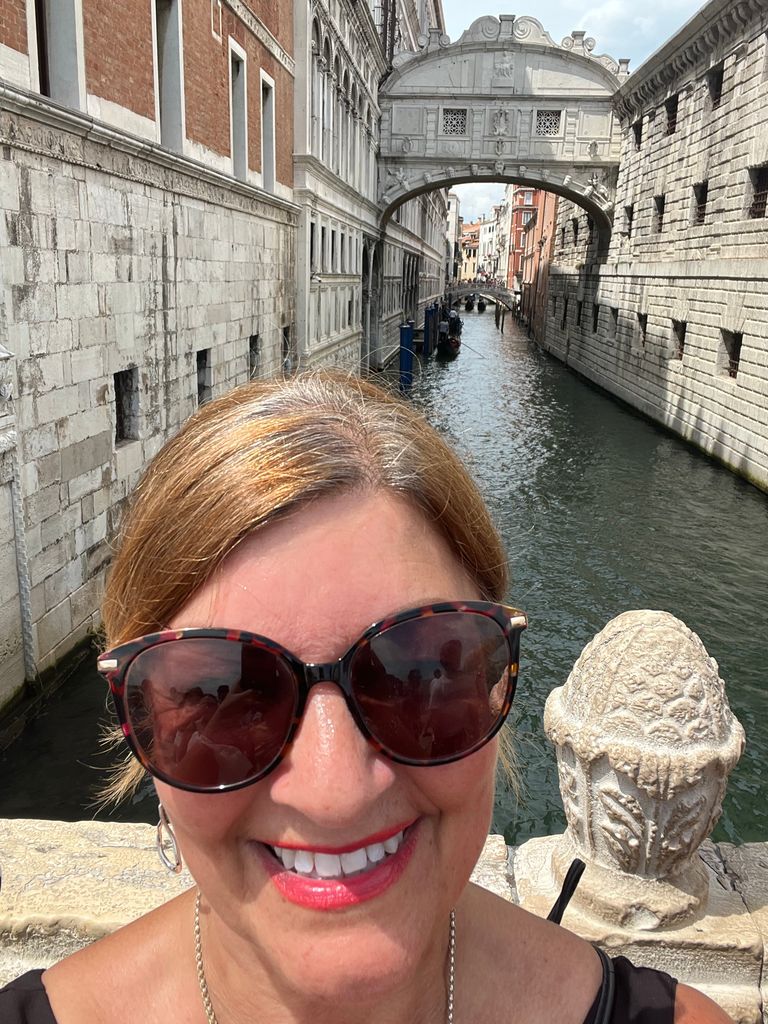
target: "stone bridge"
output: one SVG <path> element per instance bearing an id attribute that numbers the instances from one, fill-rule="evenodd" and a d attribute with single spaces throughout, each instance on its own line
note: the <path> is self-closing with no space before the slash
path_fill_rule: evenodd
<path id="1" fill-rule="evenodd" d="M 603 240 L 610 234 L 620 153 L 620 126 L 613 108 L 613 96 L 628 74 L 628 62 L 592 54 L 596 43 L 583 32 L 574 32 L 557 45 L 535 18 L 505 15 L 478 18 L 455 43 L 437 30 L 431 30 L 419 53 L 399 53 L 379 93 L 380 110 L 379 201 L 384 225 L 399 205 L 419 193 L 464 182 L 488 180 L 526 184 L 565 196 L 589 211 Z"/>
<path id="2" fill-rule="evenodd" d="M 464 300 L 468 296 L 472 294 L 488 298 L 505 306 L 510 310 L 514 310 L 516 302 L 515 293 L 507 289 L 476 282 L 477 283 L 463 283 L 445 291 L 452 301 Z"/>

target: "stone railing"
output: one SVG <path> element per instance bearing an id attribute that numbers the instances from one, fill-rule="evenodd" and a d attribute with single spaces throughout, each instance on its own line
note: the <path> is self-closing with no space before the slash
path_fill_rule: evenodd
<path id="1" fill-rule="evenodd" d="M 768 940 L 768 844 L 714 844 L 707 838 L 718 816 L 729 773 L 743 750 L 744 731 L 729 709 L 722 680 L 698 637 L 672 616 L 662 612 L 629 612 L 613 620 L 585 649 L 564 686 L 548 697 L 544 727 L 556 747 L 561 789 L 568 825 L 564 835 L 534 839 L 510 851 L 501 836 L 490 836 L 473 876 L 477 883 L 543 917 L 550 911 L 572 857 L 584 859 L 587 868 L 562 923 L 602 947 L 611 955 L 627 955 L 636 963 L 661 968 L 712 996 L 738 1024 L 766 1024 L 762 978 Z M 34 966 L 45 966 L 144 913 L 193 884 L 189 875 L 168 876 L 155 854 L 155 831 L 151 826 L 89 822 L 67 823 L 22 820 L 0 822 L 0 984 Z"/>

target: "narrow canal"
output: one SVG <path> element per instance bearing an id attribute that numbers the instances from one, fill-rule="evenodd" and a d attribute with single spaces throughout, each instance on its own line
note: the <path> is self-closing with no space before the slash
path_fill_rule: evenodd
<path id="1" fill-rule="evenodd" d="M 732 778 L 716 838 L 743 842 L 768 838 L 768 785 L 762 765 L 768 754 L 763 637 L 768 619 L 768 497 L 588 385 L 534 347 L 508 317 L 504 334 L 496 330 L 491 306 L 484 314 L 466 313 L 462 352 L 453 363 L 430 362 L 415 380 L 412 399 L 434 425 L 452 441 L 471 465 L 504 536 L 513 573 L 509 599 L 530 614 L 514 714 L 523 785 L 520 801 L 500 781 L 494 825 L 511 843 L 564 828 L 554 757 L 542 730 L 543 705 L 551 688 L 562 684 L 581 649 L 614 615 L 631 608 L 662 608 L 671 611 L 699 633 L 726 681 L 731 705 L 747 731 L 747 750 Z M 46 711 L 0 759 L 0 816 L 75 819 L 94 816 L 93 792 L 109 759 L 98 751 L 99 724 L 106 696 L 94 671 L 85 669 L 49 701 Z M 136 801 L 112 814 L 122 820 L 156 820 L 156 806 L 147 787 Z"/>

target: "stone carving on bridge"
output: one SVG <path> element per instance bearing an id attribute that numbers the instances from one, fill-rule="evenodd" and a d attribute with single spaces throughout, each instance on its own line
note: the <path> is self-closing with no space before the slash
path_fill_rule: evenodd
<path id="1" fill-rule="evenodd" d="M 565 685 L 553 691 L 546 702 L 544 728 L 556 748 L 561 792 L 567 823 L 566 833 L 551 842 L 551 867 L 555 879 L 562 878 L 574 855 L 586 861 L 588 867 L 573 901 L 581 913 L 623 926 L 649 931 L 688 920 L 702 910 L 708 898 L 709 879 L 697 850 L 718 819 L 729 774 L 744 750 L 744 730 L 730 710 L 716 661 L 709 657 L 699 637 L 671 614 L 658 611 L 630 611 L 615 618 L 584 648 Z"/>
<path id="2" fill-rule="evenodd" d="M 514 79 L 515 65 L 514 59 L 511 55 L 505 54 L 501 54 L 494 59 L 493 74 L 493 79 Z"/>
<path id="3" fill-rule="evenodd" d="M 508 130 L 508 116 L 506 111 L 502 109 L 495 111 L 493 118 L 493 134 L 496 136 L 502 136 L 507 134 Z"/>

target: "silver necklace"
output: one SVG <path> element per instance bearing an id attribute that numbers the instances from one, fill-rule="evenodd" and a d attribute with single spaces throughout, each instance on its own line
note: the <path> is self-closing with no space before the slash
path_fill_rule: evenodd
<path id="1" fill-rule="evenodd" d="M 194 922 L 195 952 L 196 969 L 200 992 L 206 1017 L 207 1024 L 218 1024 L 217 1018 L 214 1011 L 205 975 L 202 950 L 200 919 L 200 907 L 201 895 L 198 889 L 195 902 Z M 453 1024 L 454 1019 L 455 969 L 456 934 L 455 912 L 452 908 L 450 914 L 449 937 L 448 983 L 446 1024 Z"/>

